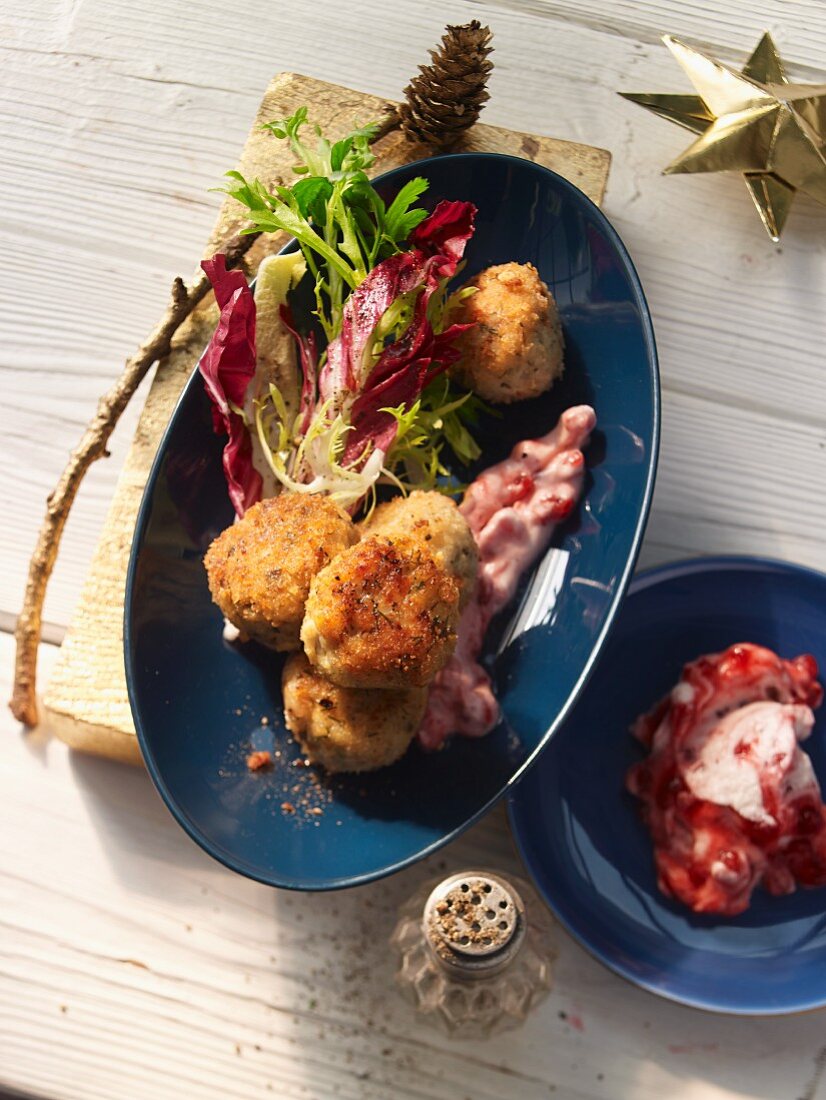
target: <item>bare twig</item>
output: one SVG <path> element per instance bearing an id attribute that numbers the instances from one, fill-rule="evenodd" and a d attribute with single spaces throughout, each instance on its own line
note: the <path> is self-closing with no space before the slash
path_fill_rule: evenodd
<path id="1" fill-rule="evenodd" d="M 46 510 L 30 565 L 23 604 L 16 626 L 16 655 L 13 693 L 9 705 L 16 719 L 30 727 L 37 724 L 36 667 L 46 589 L 54 566 L 63 530 L 71 507 L 85 473 L 93 462 L 107 454 L 106 445 L 124 409 L 153 364 L 168 355 L 173 337 L 182 323 L 211 290 L 209 280 L 203 275 L 188 288 L 179 277 L 173 283 L 169 305 L 158 326 L 127 362 L 121 375 L 110 391 L 100 399 L 95 415 L 69 460 L 54 490 L 47 499 Z M 239 238 L 226 249 L 228 267 L 237 266 L 258 235 L 251 234 Z"/>
<path id="2" fill-rule="evenodd" d="M 400 127 L 401 120 L 398 108 L 392 105 L 388 105 L 383 116 L 378 123 L 378 127 L 372 140 L 373 144 Z"/>

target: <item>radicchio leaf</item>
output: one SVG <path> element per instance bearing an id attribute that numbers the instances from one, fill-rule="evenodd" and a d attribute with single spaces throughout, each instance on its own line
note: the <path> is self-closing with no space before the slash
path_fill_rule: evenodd
<path id="1" fill-rule="evenodd" d="M 341 333 L 328 345 L 326 362 L 319 378 L 319 394 L 322 401 L 331 400 L 337 406 L 341 395 L 360 391 L 365 382 L 362 373 L 365 351 L 382 316 L 395 299 L 421 286 L 425 304 L 442 278 L 452 278 L 463 255 L 465 244 L 472 234 L 476 208 L 472 203 L 443 201 L 411 234 L 412 250 L 391 256 L 377 265 L 351 294 L 343 308 Z"/>
<path id="2" fill-rule="evenodd" d="M 452 326 L 436 335 L 426 318 L 426 302 L 423 295 L 418 301 L 414 318 L 403 337 L 385 349 L 352 407 L 350 418 L 352 427 L 344 454 L 344 462 L 354 461 L 366 450 L 368 442 L 386 454 L 395 439 L 398 426 L 396 418 L 384 410 L 401 406 L 411 407 L 427 386 L 459 358 L 460 353 L 454 346 L 455 338 L 472 326 L 464 324 Z"/>
<path id="3" fill-rule="evenodd" d="M 343 308 L 341 333 L 328 345 L 326 362 L 319 376 L 319 395 L 322 401 L 332 400 L 336 405 L 341 395 L 358 391 L 362 364 L 366 348 L 382 316 L 396 298 L 420 285 L 424 277 L 421 253 L 405 252 L 391 256 L 377 265 L 351 294 Z"/>
<path id="4" fill-rule="evenodd" d="M 315 335 L 311 332 L 306 337 L 297 331 L 290 307 L 283 304 L 280 308 L 281 320 L 295 340 L 298 347 L 302 372 L 302 385 L 300 399 L 298 422 L 298 429 L 303 436 L 307 431 L 316 408 L 317 354 Z"/>
<path id="5" fill-rule="evenodd" d="M 256 362 L 255 339 L 255 306 L 253 296 L 242 271 L 226 269 L 226 256 L 219 254 L 201 263 L 202 268 L 212 284 L 220 311 L 219 323 L 199 364 L 207 392 L 212 402 L 213 426 L 216 433 L 227 433 L 229 437 L 223 452 L 223 466 L 230 498 L 238 516 L 242 516 L 247 509 L 261 497 L 262 481 L 252 462 L 251 438 L 243 419 L 233 408 L 242 408 L 246 389 L 255 372 Z"/>
<path id="6" fill-rule="evenodd" d="M 437 205 L 432 214 L 415 228 L 408 239 L 412 247 L 436 259 L 435 274 L 437 278 L 452 278 L 463 255 L 466 243 L 473 234 L 476 207 L 468 202 L 443 200 Z"/>
<path id="7" fill-rule="evenodd" d="M 472 232 L 476 209 L 470 202 L 442 202 L 411 234 L 412 251 L 391 257 L 379 264 L 353 293 L 344 310 L 345 322 L 338 347 L 333 349 L 335 370 L 343 377 L 353 376 L 360 366 L 367 345 L 383 313 L 397 296 L 421 285 L 422 291 L 416 301 L 413 319 L 402 337 L 384 349 L 368 378 L 349 388 L 360 390 L 350 413 L 351 426 L 343 462 L 353 462 L 367 451 L 368 444 L 387 453 L 398 431 L 396 418 L 381 410 L 402 405 L 411 406 L 430 382 L 459 358 L 453 342 L 469 325 L 455 325 L 436 336 L 427 319 L 427 303 L 442 279 L 454 276 Z M 347 310 L 356 299 L 350 318 Z"/>

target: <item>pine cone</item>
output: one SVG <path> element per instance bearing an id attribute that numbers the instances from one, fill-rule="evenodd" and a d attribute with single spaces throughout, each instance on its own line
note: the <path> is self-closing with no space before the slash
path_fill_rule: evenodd
<path id="1" fill-rule="evenodd" d="M 462 134 L 476 122 L 485 102 L 490 98 L 485 86 L 494 64 L 486 58 L 492 52 L 490 44 L 492 36 L 490 29 L 475 20 L 465 25 L 447 27 L 440 48 L 430 52 L 432 64 L 420 66 L 419 74 L 413 78 L 404 92 L 406 99 L 398 108 L 403 132 L 409 140 L 443 147 L 453 145 Z"/>

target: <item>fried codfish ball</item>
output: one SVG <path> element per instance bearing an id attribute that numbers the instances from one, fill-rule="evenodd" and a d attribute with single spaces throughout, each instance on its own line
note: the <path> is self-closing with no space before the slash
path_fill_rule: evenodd
<path id="1" fill-rule="evenodd" d="M 342 553 L 312 580 L 300 636 L 311 664 L 335 683 L 347 687 L 390 689 L 426 685 L 445 664 L 455 647 L 459 610 L 459 588 L 455 581 L 414 538 L 369 536 Z"/>
<path id="2" fill-rule="evenodd" d="M 300 649 L 299 633 L 311 580 L 334 557 L 357 541 L 358 533 L 349 516 L 325 496 L 294 493 L 283 493 L 253 505 L 240 520 L 228 528 L 212 542 L 204 558 L 212 598 L 225 616 L 239 631 L 243 639 L 254 639 L 276 650 Z"/>
<path id="3" fill-rule="evenodd" d="M 282 680 L 286 724 L 311 762 L 322 765 L 328 772 L 361 772 L 374 770 L 392 764 L 405 753 L 421 722 L 427 703 L 427 688 L 376 690 L 340 687 L 315 670 L 303 653 L 292 655 L 285 664 Z"/>
<path id="4" fill-rule="evenodd" d="M 467 522 L 452 499 L 439 492 L 417 490 L 404 497 L 399 496 L 378 506 L 361 527 L 362 535 L 382 535 L 390 539 L 405 536 L 421 541 L 437 563 L 443 567 L 457 581 L 460 591 L 460 610 L 465 607 L 475 587 L 478 565 L 478 548 Z"/>
<path id="5" fill-rule="evenodd" d="M 534 397 L 548 390 L 563 371 L 563 336 L 555 301 L 533 265 L 513 262 L 490 267 L 466 284 L 478 289 L 465 300 L 455 320 L 462 323 L 473 323 L 473 327 L 461 336 L 457 346 L 461 348 L 462 358 L 454 372 L 455 376 L 485 400 L 506 403 Z"/>

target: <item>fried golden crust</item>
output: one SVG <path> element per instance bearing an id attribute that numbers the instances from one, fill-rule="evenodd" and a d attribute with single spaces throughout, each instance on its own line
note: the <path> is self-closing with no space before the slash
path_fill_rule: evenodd
<path id="1" fill-rule="evenodd" d="M 349 516 L 327 498 L 319 495 L 283 493 L 253 505 L 242 518 L 214 540 L 204 558 L 212 598 L 228 620 L 247 638 L 252 638 L 276 650 L 293 650 L 300 647 L 299 632 L 311 580 L 330 560 L 357 540 L 358 533 Z"/>
<path id="2" fill-rule="evenodd" d="M 427 702 L 427 689 L 376 690 L 341 687 L 333 683 L 312 667 L 303 652 L 292 655 L 285 664 L 282 680 L 286 725 L 296 738 L 307 757 L 330 772 L 361 772 L 373 770 L 392 764 L 405 753 L 421 722 Z"/>
<path id="3" fill-rule="evenodd" d="M 339 686 L 384 689 L 425 685 L 444 666 L 455 646 L 459 609 L 459 590 L 455 581 L 416 540 L 405 538 L 390 539 L 370 535 L 343 553 L 312 580 L 300 637 L 310 662 Z"/>
<path id="4" fill-rule="evenodd" d="M 379 505 L 368 519 L 360 525 L 362 536 L 381 535 L 392 540 L 406 536 L 421 542 L 437 563 L 453 576 L 460 588 L 460 610 L 465 607 L 474 590 L 478 567 L 478 548 L 467 522 L 452 499 L 439 492 L 417 490 L 404 497 L 399 496 Z"/>
<path id="5" fill-rule="evenodd" d="M 465 300 L 455 320 L 475 326 L 459 338 L 462 358 L 453 373 L 464 383 L 486 400 L 505 403 L 535 397 L 549 389 L 563 371 L 563 337 L 556 304 L 533 264 L 508 263 L 487 268 L 466 285 L 476 287 L 476 292 Z"/>

